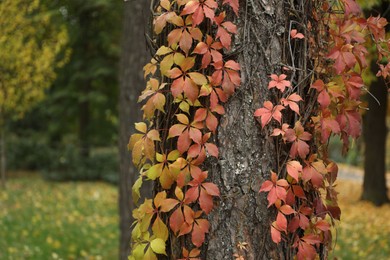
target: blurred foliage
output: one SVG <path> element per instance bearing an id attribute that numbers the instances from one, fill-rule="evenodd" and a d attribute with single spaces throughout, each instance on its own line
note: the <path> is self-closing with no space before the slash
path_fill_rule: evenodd
<path id="1" fill-rule="evenodd" d="M 120 45 L 122 2 L 114 0 L 39 0 L 39 8 L 47 10 L 50 15 L 53 27 L 63 28 L 67 41 L 65 46 L 68 51 L 59 56 L 68 58 L 62 67 L 56 70 L 57 76 L 54 81 L 49 81 L 50 77 L 44 77 L 51 88 L 46 88 L 45 99 L 37 104 L 21 118 L 8 123 L 9 134 L 7 138 L 8 156 L 8 164 L 11 169 L 26 169 L 43 171 L 46 177 L 57 180 L 66 180 L 73 179 L 78 180 L 101 179 L 117 180 L 117 153 L 112 150 L 116 147 L 118 119 L 117 113 L 118 83 L 117 76 Z M 91 148 L 90 156 L 80 156 L 83 150 L 82 143 L 87 143 L 87 149 Z M 36 28 L 42 27 L 41 22 L 37 21 Z M 97 147 L 107 147 L 103 153 Z M 15 51 L 11 51 L 10 56 L 15 55 Z M 35 11 L 41 15 L 41 11 Z"/>
<path id="2" fill-rule="evenodd" d="M 78 180 L 82 181 L 93 180 L 102 180 L 117 184 L 119 178 L 118 171 L 119 173 L 118 164 L 119 166 L 117 150 L 115 149 L 108 149 L 96 150 L 87 158 L 82 158 L 79 153 L 79 150 L 76 146 L 68 145 L 57 150 L 52 150 L 50 163 L 44 165 L 42 172 L 44 177 L 50 180 L 61 181 Z"/>
<path id="3" fill-rule="evenodd" d="M 64 64 L 65 59 L 58 59 L 58 55 L 63 51 L 69 41 L 66 25 L 55 23 L 55 15 L 43 5 L 41 0 L 24 1 L 20 0 L 2 0 L 0 3 L 0 72 L 0 120 L 5 120 L 10 117 L 20 117 L 33 105 L 44 98 L 44 90 L 48 88 L 56 76 L 55 69 Z"/>
<path id="4" fill-rule="evenodd" d="M 51 8 L 59 10 L 63 16 L 63 23 L 67 26 L 69 33 L 69 46 L 72 51 L 69 62 L 59 71 L 58 76 L 48 93 L 48 97 L 35 112 L 41 113 L 48 123 L 48 133 L 54 141 L 69 141 L 63 138 L 69 138 L 69 134 L 73 135 L 73 141 L 79 141 L 77 136 L 80 130 L 80 103 L 89 102 L 89 124 L 86 130 L 86 141 L 93 145 L 113 145 L 116 139 L 117 129 L 118 66 L 121 26 L 121 2 L 114 0 L 88 0 L 84 1 L 72 0 L 50 1 Z"/>
<path id="5" fill-rule="evenodd" d="M 108 184 L 83 182 L 77 183 L 57 183 L 47 182 L 35 177 L 21 177 L 17 179 L 10 179 L 7 191 L 0 190 L 0 259 L 113 259 L 117 259 L 119 229 L 118 225 L 117 202 L 117 188 Z"/>

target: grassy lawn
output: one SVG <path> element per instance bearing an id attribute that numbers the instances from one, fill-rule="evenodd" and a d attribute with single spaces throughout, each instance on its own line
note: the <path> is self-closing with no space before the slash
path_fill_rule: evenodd
<path id="1" fill-rule="evenodd" d="M 37 177 L 30 178 L 9 179 L 7 191 L 0 191 L 0 259 L 38 259 L 42 260 L 49 259 L 117 259 L 118 239 L 117 193 L 116 187 L 103 183 L 56 183 L 46 182 Z"/>
<path id="2" fill-rule="evenodd" d="M 369 203 L 365 202 L 359 201 L 362 192 L 360 183 L 353 181 L 338 181 L 339 203 L 342 211 L 341 218 L 341 222 L 336 230 L 337 243 L 332 256 L 342 259 L 348 259 L 381 260 L 390 259 L 390 205 L 385 205 L 380 207 L 376 207 Z"/>
<path id="3" fill-rule="evenodd" d="M 7 191 L 0 191 L 0 259 L 110 259 L 117 259 L 118 237 L 117 192 L 115 187 L 107 184 L 83 182 L 75 183 L 56 183 L 46 182 L 37 177 L 23 177 L 9 180 Z M 340 203 L 342 210 L 342 223 L 337 226 L 337 244 L 329 259 L 336 257 L 340 259 L 390 259 L 390 205 L 377 208 L 368 203 L 358 201 L 361 192 L 359 183 L 351 181 L 340 181 L 338 186 L 340 193 Z"/>

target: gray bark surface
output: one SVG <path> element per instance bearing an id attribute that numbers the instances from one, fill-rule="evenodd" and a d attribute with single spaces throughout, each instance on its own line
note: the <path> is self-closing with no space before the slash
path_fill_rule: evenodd
<path id="1" fill-rule="evenodd" d="M 207 259 L 233 259 L 233 254 L 238 252 L 237 245 L 240 241 L 248 243 L 248 251 L 244 255 L 246 259 L 284 259 L 288 251 L 282 249 L 283 245 L 278 247 L 272 242 L 270 234 L 270 225 L 275 218 L 275 211 L 267 208 L 266 193 L 259 193 L 260 185 L 270 177 L 270 170 L 277 170 L 276 153 L 274 139 L 266 137 L 266 132 L 261 130 L 253 115 L 255 110 L 263 106 L 263 102 L 268 99 L 272 100 L 271 93 L 268 89 L 269 75 L 276 72 L 275 69 L 280 67 L 283 55 L 283 34 L 285 29 L 286 19 L 283 1 L 259 1 L 240 1 L 241 12 L 238 24 L 239 31 L 236 37 L 236 48 L 242 47 L 242 51 L 238 55 L 238 61 L 241 66 L 242 84 L 225 106 L 226 113 L 221 119 L 216 140 L 220 153 L 220 159 L 212 168 L 209 175 L 220 188 L 221 198 L 209 217 L 211 228 L 208 238 L 207 251 Z"/>
<path id="2" fill-rule="evenodd" d="M 137 103 L 138 96 L 145 87 L 145 82 L 143 78 L 143 66 L 150 60 L 145 43 L 144 30 L 148 23 L 149 9 L 149 0 L 143 0 L 141 1 L 128 1 L 123 3 L 124 9 L 122 45 L 122 51 L 120 65 L 120 73 L 119 78 L 120 82 L 119 111 L 119 123 L 120 121 L 119 138 L 120 170 L 119 193 L 120 231 L 120 251 L 119 258 L 124 260 L 127 259 L 130 252 L 131 224 L 133 221 L 131 214 L 134 207 L 131 196 L 131 189 L 133 184 L 138 176 L 137 169 L 132 165 L 130 152 L 128 150 L 127 146 L 130 136 L 134 130 L 134 123 L 141 119 L 141 112 L 140 107 Z M 145 184 L 142 188 L 147 192 L 149 185 Z"/>

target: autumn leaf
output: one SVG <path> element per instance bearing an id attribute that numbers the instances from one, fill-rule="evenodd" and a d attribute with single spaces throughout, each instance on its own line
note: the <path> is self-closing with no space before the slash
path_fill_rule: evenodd
<path id="1" fill-rule="evenodd" d="M 353 67 L 356 63 L 357 62 L 356 58 L 352 52 L 353 46 L 350 44 L 346 44 L 342 46 L 336 46 L 332 49 L 327 57 L 335 62 L 333 66 L 335 69 L 336 74 L 340 74 L 344 71 L 348 70 Z"/>
<path id="2" fill-rule="evenodd" d="M 221 43 L 216 41 L 213 41 L 213 38 L 209 35 L 207 35 L 206 38 L 205 42 L 200 42 L 198 43 L 193 51 L 193 53 L 202 55 L 202 68 L 207 68 L 211 61 L 216 62 L 220 62 L 223 60 L 222 55 L 220 51 L 223 47 Z"/>
<path id="3" fill-rule="evenodd" d="M 147 131 L 147 126 L 144 122 L 134 124 L 136 129 L 142 133 L 136 133 L 131 136 L 129 141 L 128 148 L 132 151 L 132 155 L 133 163 L 137 166 L 143 163 L 147 159 L 153 162 L 155 154 L 155 148 L 154 141 L 161 141 L 159 136 L 159 132 L 154 129 Z"/>
<path id="4" fill-rule="evenodd" d="M 223 47 L 229 50 L 231 45 L 231 34 L 236 34 L 237 32 L 237 27 L 232 22 L 228 21 L 224 21 L 226 16 L 226 12 L 221 12 L 219 15 L 214 18 L 214 20 L 218 27 L 216 35 L 216 39 L 220 39 L 220 41 Z"/>
<path id="5" fill-rule="evenodd" d="M 187 16 L 185 20 L 181 17 L 176 15 L 169 18 L 169 22 L 179 27 L 179 28 L 173 30 L 169 32 L 168 37 L 168 45 L 171 46 L 178 43 L 182 51 L 187 54 L 192 46 L 194 40 L 201 41 L 203 36 L 203 35 L 200 29 L 196 27 L 192 27 L 192 23 L 191 16 Z"/>
<path id="6" fill-rule="evenodd" d="M 156 109 L 162 111 L 160 112 L 165 112 L 164 107 L 166 100 L 165 95 L 160 92 L 166 85 L 166 83 L 162 83 L 160 86 L 158 79 L 151 78 L 147 83 L 147 85 L 145 89 L 140 96 L 138 100 L 138 102 L 140 102 L 146 99 L 148 99 L 147 100 L 146 104 L 141 108 L 144 112 L 144 118 L 149 119 L 151 119 L 154 115 Z"/>
<path id="7" fill-rule="evenodd" d="M 295 158 L 298 154 L 300 158 L 304 159 L 309 154 L 310 150 L 310 146 L 306 142 L 311 140 L 312 136 L 309 132 L 304 131 L 304 129 L 299 120 L 295 124 L 294 129 L 287 129 L 285 133 L 286 141 L 288 142 L 292 142 L 292 145 L 290 151 L 290 158 Z"/>
<path id="8" fill-rule="evenodd" d="M 271 120 L 272 118 L 281 123 L 281 120 L 282 116 L 281 112 L 284 108 L 283 106 L 279 105 L 273 106 L 273 104 L 269 101 L 265 101 L 263 105 L 265 107 L 257 109 L 254 114 L 255 117 L 260 117 L 262 127 L 264 128 Z"/>
<path id="9" fill-rule="evenodd" d="M 271 180 L 268 180 L 263 183 L 259 191 L 260 192 L 269 192 L 267 197 L 268 203 L 268 207 L 269 207 L 274 204 L 278 200 L 284 201 L 285 203 L 287 193 L 285 188 L 289 187 L 289 185 L 287 181 L 283 179 L 277 180 L 277 176 L 276 173 L 271 171 Z"/>
<path id="10" fill-rule="evenodd" d="M 298 182 L 299 180 L 299 173 L 303 172 L 302 171 L 302 166 L 300 162 L 291 160 L 289 161 L 288 161 L 286 165 L 287 173 L 294 179 Z"/>
<path id="11" fill-rule="evenodd" d="M 310 180 L 313 185 L 313 186 L 318 188 L 323 186 L 323 175 L 327 174 L 327 170 L 325 165 L 323 161 L 319 159 L 317 159 L 317 154 L 312 154 L 307 161 L 305 161 L 306 165 L 303 169 L 302 175 L 302 179 L 306 182 Z"/>
<path id="12" fill-rule="evenodd" d="M 238 63 L 232 60 L 228 60 L 225 64 L 223 61 L 214 62 L 212 65 L 214 66 L 215 70 L 212 75 L 212 83 L 214 86 L 222 84 L 222 88 L 228 97 L 229 96 L 233 94 L 235 90 L 235 88 L 239 86 L 241 82 L 240 76 L 238 72 L 240 69 L 240 67 Z"/>
<path id="13" fill-rule="evenodd" d="M 193 202 L 199 199 L 199 204 L 201 208 L 206 214 L 210 213 L 213 207 L 213 196 L 218 196 L 220 195 L 218 187 L 214 183 L 208 182 L 203 182 L 207 177 L 207 172 L 202 171 L 198 174 L 191 173 L 193 180 L 188 183 L 192 188 L 189 189 L 186 194 L 186 202 Z"/>
<path id="14" fill-rule="evenodd" d="M 285 98 L 282 98 L 281 101 L 282 105 L 285 107 L 289 106 L 291 110 L 292 110 L 298 114 L 299 115 L 300 115 L 299 111 L 299 107 L 297 103 L 300 101 L 304 101 L 303 100 L 298 94 L 294 93 Z"/>
<path id="15" fill-rule="evenodd" d="M 170 127 L 169 132 L 168 138 L 177 137 L 178 135 L 177 147 L 180 153 L 186 152 L 190 146 L 192 141 L 198 144 L 202 142 L 202 135 L 201 131 L 199 130 L 203 128 L 202 123 L 194 121 L 190 123 L 188 117 L 184 114 L 177 114 L 176 116 L 179 123 L 175 124 Z"/>
<path id="16" fill-rule="evenodd" d="M 208 18 L 212 21 L 214 21 L 215 11 L 215 10 L 218 6 L 217 2 L 214 1 L 216 0 L 200 0 L 202 1 L 196 0 L 190 0 L 185 6 L 183 10 L 180 15 L 182 16 L 185 15 L 192 14 L 193 26 L 194 26 L 198 25 L 204 21 L 204 17 L 206 16 Z"/>
<path id="17" fill-rule="evenodd" d="M 169 78 L 173 79 L 172 83 L 171 88 L 172 95 L 176 98 L 184 92 L 184 93 L 191 102 L 195 102 L 198 97 L 199 93 L 199 85 L 207 84 L 207 78 L 203 75 L 197 72 L 188 72 L 195 64 L 195 57 L 188 57 L 178 62 L 180 69 L 176 67 L 170 70 L 166 73 Z"/>
<path id="18" fill-rule="evenodd" d="M 303 34 L 302 33 L 298 33 L 297 29 L 292 29 L 290 33 L 290 37 L 293 39 L 301 39 L 305 38 Z"/>
<path id="19" fill-rule="evenodd" d="M 239 1 L 237 0 L 224 0 L 223 3 L 224 4 L 226 4 L 230 6 L 238 17 L 239 3 Z"/>
<path id="20" fill-rule="evenodd" d="M 269 82 L 268 89 L 271 89 L 275 87 L 281 91 L 281 92 L 285 92 L 284 91 L 286 87 L 291 87 L 291 82 L 287 80 L 284 80 L 288 77 L 286 76 L 288 75 L 282 74 L 279 76 L 275 74 L 273 74 L 270 76 L 272 80 Z"/>

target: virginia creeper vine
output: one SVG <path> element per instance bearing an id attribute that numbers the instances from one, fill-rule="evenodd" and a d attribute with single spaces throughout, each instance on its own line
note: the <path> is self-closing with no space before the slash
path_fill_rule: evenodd
<path id="1" fill-rule="evenodd" d="M 223 105 L 240 85 L 239 64 L 228 56 L 232 43 L 232 36 L 237 33 L 236 25 L 232 22 L 239 14 L 239 0 L 161 0 L 152 7 L 154 14 L 153 25 L 157 48 L 151 62 L 144 67 L 145 76 L 148 80 L 146 88 L 138 99 L 143 102 L 144 122 L 137 123 L 135 127 L 140 132 L 130 136 L 129 147 L 132 151 L 133 161 L 140 171 L 140 175 L 133 187 L 133 199 L 136 204 L 141 196 L 139 190 L 144 180 L 152 180 L 155 184 L 153 199 L 145 199 L 133 213 L 135 221 L 132 232 L 132 253 L 129 259 L 157 259 L 158 255 L 181 255 L 181 259 L 199 259 L 206 234 L 210 231 L 207 216 L 214 207 L 213 199 L 219 197 L 219 189 L 214 183 L 207 181 L 208 174 L 204 162 L 218 157 L 218 148 L 213 142 L 213 137 L 218 127 L 219 117 L 225 113 Z M 340 135 L 347 150 L 350 138 L 356 138 L 360 135 L 361 119 L 359 112 L 361 108 L 360 95 L 363 88 L 362 71 L 367 65 L 365 59 L 367 52 L 364 45 L 368 36 L 377 47 L 379 56 L 380 75 L 387 77 L 390 73 L 390 65 L 381 63 L 384 57 L 388 56 L 389 42 L 384 36 L 385 19 L 378 17 L 362 18 L 360 9 L 353 0 L 328 1 L 322 0 L 311 0 L 308 5 L 311 19 L 291 20 L 286 29 L 285 37 L 291 57 L 271 74 L 268 88 L 273 94 L 272 100 L 266 100 L 261 108 L 253 112 L 267 136 L 273 136 L 278 150 L 278 168 L 271 171 L 271 179 L 262 184 L 260 191 L 267 192 L 268 206 L 276 209 L 276 219 L 271 225 L 271 238 L 276 243 L 289 243 L 294 249 L 298 259 L 314 259 L 324 247 L 330 246 L 331 236 L 330 228 L 335 219 L 340 219 L 340 210 L 337 204 L 337 194 L 334 189 L 338 166 L 327 157 L 327 143 L 331 135 Z M 294 52 L 300 48 L 307 52 L 305 57 L 312 62 L 310 68 L 295 64 Z M 171 240 L 177 240 L 181 246 L 179 254 L 172 246 Z M 236 259 L 242 255 L 235 254 Z"/>

